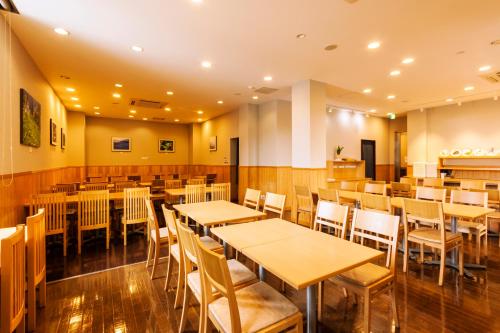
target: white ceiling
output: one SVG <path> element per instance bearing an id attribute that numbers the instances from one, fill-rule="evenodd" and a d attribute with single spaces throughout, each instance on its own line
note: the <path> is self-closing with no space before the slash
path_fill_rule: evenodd
<path id="1" fill-rule="evenodd" d="M 312 79 L 329 83 L 329 103 L 364 110 L 376 108 L 380 115 L 445 104 L 444 99 L 451 97 L 462 101 L 494 96 L 500 92 L 500 83 L 493 84 L 479 77 L 478 67 L 491 64 L 493 70 L 500 70 L 500 46 L 492 46 L 490 42 L 500 38 L 500 0 L 442 0 L 436 1 L 360 0 L 352 4 L 343 0 L 204 0 L 200 5 L 188 0 L 153 0 L 143 1 L 121 0 L 14 0 L 22 16 L 13 17 L 13 29 L 68 108 L 75 110 L 71 96 L 79 96 L 83 111 L 93 115 L 93 106 L 98 105 L 103 116 L 128 117 L 130 98 L 142 98 L 169 102 L 172 112 L 137 109 L 136 118 L 165 117 L 168 122 L 177 118 L 184 122 L 194 122 L 199 117 L 196 110 L 204 110 L 203 120 L 233 110 L 240 104 L 280 98 L 290 98 L 290 86 L 298 80 Z M 253 93 L 247 86 L 280 88 L 278 93 L 260 96 L 258 101 L 252 100 Z M 71 33 L 65 37 L 53 33 L 54 27 L 63 27 Z M 382 46 L 376 50 L 368 50 L 367 43 L 378 39 Z M 214 66 L 208 70 L 199 66 L 202 60 L 210 60 Z M 414 56 L 415 63 L 402 66 L 401 59 Z M 400 77 L 390 77 L 389 72 L 394 69 L 401 69 Z M 133 45 L 144 47 L 144 52 L 136 53 L 129 48 Z M 323 48 L 330 44 L 338 44 L 338 49 L 328 52 Z M 374 89 L 370 96 L 363 95 L 362 90 L 367 87 Z M 111 95 L 118 91 L 123 95 L 118 103 Z M 75 87 L 78 91 L 73 94 L 64 91 L 67 86 Z M 263 82 L 264 75 L 273 75 L 273 82 Z M 475 91 L 464 92 L 465 85 L 474 85 Z M 385 99 L 390 93 L 398 96 L 392 102 Z M 113 87 L 117 81 L 125 86 L 120 89 Z M 296 39 L 298 33 L 306 33 L 306 38 Z M 166 96 L 167 89 L 175 92 L 173 96 Z M 60 75 L 70 76 L 70 80 L 61 79 Z M 217 100 L 224 100 L 224 105 L 217 104 Z"/>

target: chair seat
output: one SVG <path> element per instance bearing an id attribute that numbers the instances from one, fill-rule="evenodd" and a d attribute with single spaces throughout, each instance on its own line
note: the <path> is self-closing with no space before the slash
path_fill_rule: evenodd
<path id="1" fill-rule="evenodd" d="M 239 313 L 241 321 L 241 332 L 256 332 L 262 330 L 299 312 L 298 308 L 284 296 L 268 285 L 263 282 L 258 282 L 247 287 L 235 291 L 236 301 L 238 305 Z M 232 332 L 230 314 L 228 301 L 226 297 L 222 297 L 209 304 L 208 308 L 211 315 L 218 323 L 224 332 Z"/>
<path id="2" fill-rule="evenodd" d="M 471 229 L 473 229 L 481 231 L 486 231 L 486 227 L 483 223 L 471 221 L 461 220 L 460 219 L 457 223 L 457 231 L 459 232 L 466 233 L 470 232 Z"/>
<path id="3" fill-rule="evenodd" d="M 160 242 L 161 243 L 169 242 L 168 241 L 168 231 L 167 227 L 161 227 L 163 228 L 159 228 Z M 151 232 L 151 237 L 156 243 L 156 234 L 152 229 Z"/>
<path id="4" fill-rule="evenodd" d="M 228 266 L 232 282 L 234 286 L 242 285 L 257 279 L 256 275 L 249 269 L 245 265 L 234 259 L 232 259 L 227 261 Z M 187 275 L 188 283 L 198 300 L 201 299 L 201 288 L 200 275 L 198 270 L 190 273 Z M 215 288 L 212 288 L 212 294 L 217 292 Z"/>
<path id="5" fill-rule="evenodd" d="M 201 237 L 200 238 L 201 243 L 202 242 L 204 246 L 213 251 L 217 250 L 218 249 L 222 249 L 222 245 L 220 244 L 212 238 L 208 236 L 203 236 Z"/>
<path id="6" fill-rule="evenodd" d="M 179 245 L 178 243 L 171 245 L 171 255 L 175 258 L 177 262 L 180 262 L 180 254 Z"/>
<path id="7" fill-rule="evenodd" d="M 390 275 L 390 270 L 385 267 L 381 266 L 372 263 L 368 263 L 350 270 L 343 273 L 333 279 L 338 279 L 346 281 L 362 286 L 367 286 L 372 284 Z"/>
<path id="8" fill-rule="evenodd" d="M 416 229 L 408 233 L 408 236 L 414 238 L 419 239 L 424 241 L 433 242 L 439 243 L 441 240 L 441 231 L 436 229 L 426 228 L 419 228 L 421 229 Z M 446 231 L 446 240 L 448 241 L 452 240 L 456 238 L 460 238 L 462 237 L 460 233 L 454 233 Z"/>
<path id="9" fill-rule="evenodd" d="M 488 218 L 495 219 L 500 219 L 500 211 L 496 211 L 494 212 L 493 212 L 487 215 Z"/>

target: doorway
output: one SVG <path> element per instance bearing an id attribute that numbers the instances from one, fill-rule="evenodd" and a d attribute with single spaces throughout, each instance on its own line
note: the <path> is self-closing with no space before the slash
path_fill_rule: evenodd
<path id="1" fill-rule="evenodd" d="M 365 161 L 365 177 L 370 178 L 374 180 L 376 179 L 376 140 L 361 140 L 361 159 Z"/>
<path id="2" fill-rule="evenodd" d="M 399 182 L 401 177 L 407 176 L 407 132 L 395 132 L 395 143 L 394 148 L 395 146 L 394 157 L 394 181 Z"/>
<path id="3" fill-rule="evenodd" d="M 230 138 L 230 173 L 231 195 L 231 202 L 238 202 L 239 176 L 239 138 Z"/>

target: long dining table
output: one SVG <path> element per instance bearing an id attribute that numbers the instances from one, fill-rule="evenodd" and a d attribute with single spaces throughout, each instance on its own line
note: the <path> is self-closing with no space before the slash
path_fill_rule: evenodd
<path id="1" fill-rule="evenodd" d="M 266 270 L 285 282 L 296 290 L 306 289 L 307 296 L 307 332 L 312 333 L 317 331 L 318 312 L 317 287 L 319 283 L 329 278 L 383 256 L 383 252 L 303 227 L 281 219 L 268 219 L 255 222 L 212 228 L 212 233 L 259 265 L 259 278 L 264 281 Z"/>

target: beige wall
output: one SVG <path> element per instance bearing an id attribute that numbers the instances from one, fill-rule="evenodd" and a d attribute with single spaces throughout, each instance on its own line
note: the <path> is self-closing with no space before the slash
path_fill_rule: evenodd
<path id="1" fill-rule="evenodd" d="M 86 166 L 85 155 L 85 140 L 86 122 L 86 118 L 85 113 L 81 112 L 67 112 L 67 124 L 68 128 L 66 136 L 66 151 L 68 163 L 66 164 L 69 166 Z"/>
<path id="2" fill-rule="evenodd" d="M 60 149 L 60 128 L 67 130 L 66 110 L 55 93 L 15 35 L 12 32 L 12 48 L 8 48 L 9 32 L 5 33 L 4 25 L 5 21 L 4 16 L 0 15 L 0 59 L 0 174 L 14 173 L 36 170 L 41 170 L 61 167 L 67 164 L 67 152 Z M 20 91 L 22 87 L 41 104 L 41 148 L 32 148 L 20 144 Z M 50 121 L 51 117 L 58 126 L 58 146 L 51 146 L 49 141 Z M 12 142 L 12 159 L 10 153 L 10 146 Z M 9 62 L 10 66 L 5 67 Z"/>
<path id="3" fill-rule="evenodd" d="M 361 139 L 376 140 L 376 164 L 389 164 L 389 139 L 389 123 L 388 119 L 379 117 L 371 117 L 367 118 L 363 115 L 346 111 L 333 110 L 331 113 L 327 113 L 327 150 L 326 155 L 328 160 L 334 159 L 334 150 L 338 145 L 345 146 L 341 156 L 357 159 L 361 159 Z"/>
<path id="4" fill-rule="evenodd" d="M 389 164 L 394 164 L 395 146 L 395 133 L 398 132 L 403 133 L 407 131 L 407 116 L 399 117 L 393 120 L 388 120 L 389 124 L 389 129 L 388 136 L 389 145 L 388 149 L 389 155 Z M 405 140 L 406 145 L 406 136 L 404 140 L 403 138 L 401 141 Z M 401 142 L 401 146 L 403 146 L 403 142 Z"/>
<path id="5" fill-rule="evenodd" d="M 91 117 L 86 117 L 85 145 L 85 157 L 87 165 L 92 166 L 105 165 L 171 165 L 188 164 L 188 157 L 189 149 L 188 145 L 189 137 L 189 129 L 187 125 L 178 125 L 141 121 Z M 127 137 L 131 138 L 132 152 L 111 152 L 111 137 Z M 158 139 L 174 139 L 176 144 L 175 153 L 158 153 Z"/>

